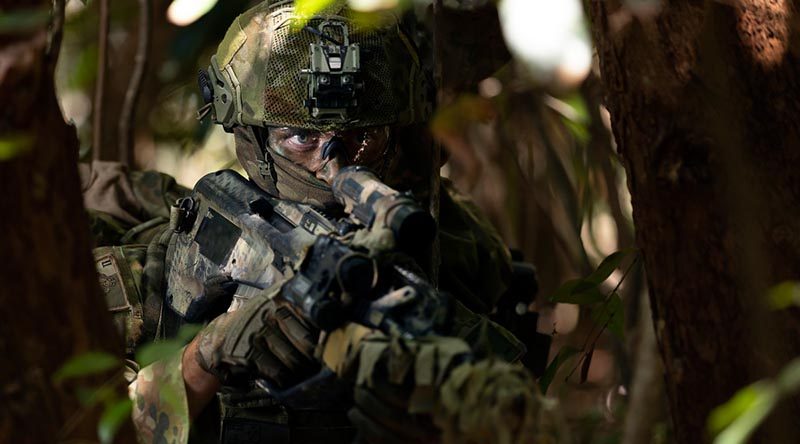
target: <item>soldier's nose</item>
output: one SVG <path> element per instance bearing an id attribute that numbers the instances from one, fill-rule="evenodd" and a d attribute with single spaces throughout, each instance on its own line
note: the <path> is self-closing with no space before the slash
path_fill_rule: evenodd
<path id="1" fill-rule="evenodd" d="M 323 167 L 316 172 L 316 177 L 330 185 L 332 184 L 335 177 L 338 174 L 339 170 L 345 166 L 343 156 L 336 156 L 328 161 Z"/>

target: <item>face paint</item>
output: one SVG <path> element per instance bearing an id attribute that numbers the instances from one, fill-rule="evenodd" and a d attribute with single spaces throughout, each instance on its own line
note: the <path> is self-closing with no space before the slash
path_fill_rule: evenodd
<path id="1" fill-rule="evenodd" d="M 268 142 L 270 147 L 282 156 L 301 166 L 310 172 L 319 175 L 327 176 L 333 166 L 337 169 L 347 165 L 361 165 L 375 170 L 384 163 L 384 158 L 390 145 L 390 129 L 387 125 L 377 127 L 361 128 L 339 131 L 323 132 L 299 128 L 283 127 L 273 127 L 268 129 Z"/>

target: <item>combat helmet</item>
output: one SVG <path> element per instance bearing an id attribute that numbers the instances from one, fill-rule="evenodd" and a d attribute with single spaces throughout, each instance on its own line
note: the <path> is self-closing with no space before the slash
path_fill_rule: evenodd
<path id="1" fill-rule="evenodd" d="M 310 18 L 298 16 L 293 1 L 267 0 L 235 18 L 206 71 L 201 73 L 200 86 L 213 120 L 237 136 L 237 156 L 252 180 L 269 191 L 275 192 L 275 171 L 269 171 L 270 154 L 259 147 L 258 137 L 251 129 L 283 126 L 323 131 L 389 125 L 397 127 L 425 122 L 430 116 L 432 104 L 431 83 L 420 63 L 419 55 L 411 37 L 404 29 L 402 20 L 393 12 L 379 13 L 366 22 L 343 1 L 337 1 Z M 325 186 L 304 176 L 306 185 Z"/>

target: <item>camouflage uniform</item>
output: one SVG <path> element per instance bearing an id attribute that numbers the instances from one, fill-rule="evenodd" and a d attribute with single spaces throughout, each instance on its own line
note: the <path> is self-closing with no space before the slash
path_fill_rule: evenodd
<path id="1" fill-rule="evenodd" d="M 101 282 L 116 324 L 126 338 L 127 350 L 131 357 L 137 345 L 169 337 L 175 334 L 182 321 L 163 303 L 164 257 L 170 231 L 167 216 L 174 200 L 190 191 L 178 185 L 168 175 L 152 172 L 127 172 L 120 164 L 96 162 L 91 165 L 81 165 L 86 206 L 90 214 L 97 247 L 94 251 Z M 505 290 L 510 273 L 510 257 L 498 234 L 470 201 L 445 180 L 441 194 L 440 237 L 442 256 L 440 287 L 456 296 L 464 305 L 455 323 L 455 333 L 477 342 L 482 319 L 471 312 L 486 313 Z M 181 373 L 180 356 L 166 362 L 158 362 L 138 372 L 136 392 L 154 394 L 158 399 L 135 399 L 134 413 L 145 432 L 144 442 L 155 442 L 152 437 L 162 437 L 169 442 L 187 442 L 189 430 L 189 422 Z M 497 352 L 513 360 L 521 353 L 520 344 L 511 338 L 503 338 L 504 330 L 496 329 L 500 336 L 495 338 Z M 154 380 L 160 381 L 158 390 L 146 390 Z M 131 243 L 121 246 L 107 246 L 123 239 Z M 231 411 L 227 415 L 246 415 L 246 410 Z M 330 433 L 330 425 L 323 429 Z"/>
<path id="2" fill-rule="evenodd" d="M 422 201 L 438 195 L 440 252 L 439 287 L 457 298 L 451 337 L 431 338 L 401 345 L 394 339 L 352 328 L 326 337 L 321 355 L 327 366 L 363 387 L 374 388 L 388 378 L 391 383 L 414 380 L 408 412 L 430 415 L 445 433 L 445 439 L 457 440 L 460 433 L 492 433 L 503 421 L 466 423 L 461 396 L 492 397 L 493 402 L 468 405 L 496 405 L 501 409 L 485 417 L 500 418 L 517 396 L 508 386 L 524 387 L 524 393 L 535 394 L 530 377 L 502 366 L 471 364 L 459 368 L 458 379 L 445 381 L 446 371 L 466 351 L 481 349 L 508 362 L 519 358 L 524 348 L 511 334 L 479 315 L 488 313 L 507 288 L 511 276 L 510 255 L 497 233 L 472 203 L 444 180 L 438 185 L 438 165 L 433 165 L 424 126 L 431 113 L 432 91 L 413 41 L 397 16 L 387 12 L 368 27 L 344 6 L 344 0 L 334 2 L 298 29 L 293 2 L 267 0 L 236 18 L 200 81 L 206 106 L 202 110 L 235 136 L 237 157 L 253 182 L 272 196 L 325 209 L 336 203 L 329 185 L 314 171 L 271 142 L 271 130 L 282 127 L 331 134 L 329 142 L 352 129 L 389 128 L 388 138 L 372 164 L 357 163 L 372 168 L 391 186 L 413 191 Z M 164 301 L 166 257 L 173 231 L 169 227 L 170 205 L 189 191 L 159 173 L 129 173 L 115 164 L 97 163 L 82 167 L 86 200 L 98 241 L 95 253 L 103 287 L 118 327 L 125 332 L 129 354 L 141 343 L 173 337 L 184 322 Z M 333 386 L 308 398 L 307 405 L 290 407 L 261 393 L 245 393 L 223 390 L 191 431 L 180 356 L 141 369 L 134 384 L 134 419 L 145 442 L 187 442 L 213 442 L 219 435 L 222 442 L 351 442 L 354 431 L 346 415 L 353 402 L 353 387 Z M 322 155 L 323 168 L 348 157 L 344 143 L 337 145 L 338 156 Z M 528 426 L 517 424 L 500 442 L 514 442 Z M 218 425 L 222 417 L 220 435 L 199 430 L 208 425 Z M 436 397 L 438 386 L 447 387 L 448 399 Z M 327 25 L 336 34 L 321 41 Z M 344 66 L 349 70 L 346 78 L 333 72 Z M 367 392 L 356 390 L 355 407 Z M 321 65 L 316 63 L 323 52 L 330 59 Z M 507 387 L 486 393 L 480 387 Z M 324 88 L 339 84 L 337 92 Z"/>

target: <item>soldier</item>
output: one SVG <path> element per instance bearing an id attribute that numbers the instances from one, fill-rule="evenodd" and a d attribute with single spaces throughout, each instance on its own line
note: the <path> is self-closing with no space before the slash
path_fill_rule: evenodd
<path id="1" fill-rule="evenodd" d="M 368 166 L 390 185 L 410 191 L 423 200 L 438 199 L 441 263 L 438 269 L 439 287 L 451 293 L 459 302 L 453 334 L 469 341 L 450 338 L 398 347 L 397 341 L 350 325 L 341 333 L 320 337 L 319 331 L 270 289 L 257 362 L 248 363 L 248 368 L 278 387 L 291 386 L 315 374 L 321 360 L 338 373 L 340 380 L 357 381 L 357 390 L 334 381 L 301 400 L 289 403 L 250 384 L 245 390 L 232 384 L 226 340 L 253 310 L 252 304 L 215 318 L 179 355 L 140 370 L 132 386 L 135 393 L 134 420 L 144 442 L 186 442 L 190 437 L 189 418 L 195 418 L 190 442 L 352 442 L 354 435 L 371 442 L 434 442 L 470 438 L 478 443 L 502 435 L 507 442 L 516 442 L 530 430 L 535 394 L 530 377 L 499 362 L 460 363 L 461 357 L 481 344 L 509 362 L 518 359 L 525 349 L 507 331 L 478 315 L 488 313 L 507 288 L 511 272 L 510 255 L 497 234 L 472 203 L 439 178 L 425 124 L 431 113 L 432 90 L 405 22 L 388 12 L 370 26 L 359 23 L 348 9 L 337 3 L 304 22 L 296 15 L 292 1 L 265 1 L 236 18 L 199 82 L 207 105 L 202 110 L 235 136 L 237 156 L 253 183 L 277 198 L 310 204 L 334 217 L 341 210 L 329 187 L 339 169 L 350 164 Z M 125 333 L 129 354 L 141 343 L 173 336 L 185 321 L 164 300 L 167 274 L 181 271 L 171 270 L 167 258 L 173 231 L 168 225 L 171 203 L 188 192 L 167 176 L 152 172 L 128 174 L 116 164 L 97 163 L 82 167 L 86 203 L 94 219 L 93 229 L 102 246 L 94 250 L 102 283 L 115 319 Z M 498 402 L 492 412 L 462 401 L 494 384 L 489 393 L 504 392 L 514 401 Z M 197 290 L 205 298 L 227 301 L 233 288 L 229 277 L 221 276 Z M 443 394 L 431 397 L 418 381 L 436 379 Z M 436 266 L 422 257 L 417 260 L 431 275 Z M 461 375 L 443 382 L 450 372 Z"/>

